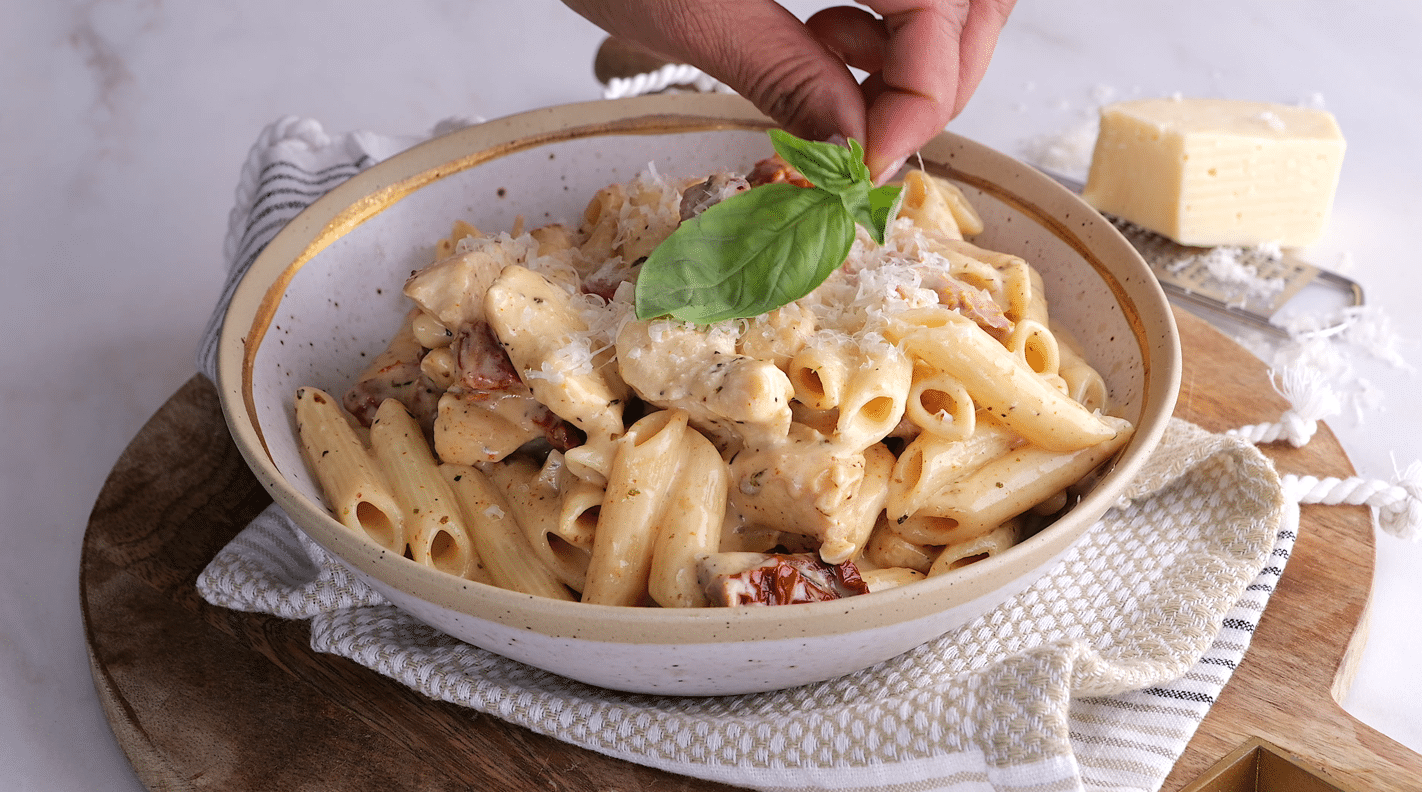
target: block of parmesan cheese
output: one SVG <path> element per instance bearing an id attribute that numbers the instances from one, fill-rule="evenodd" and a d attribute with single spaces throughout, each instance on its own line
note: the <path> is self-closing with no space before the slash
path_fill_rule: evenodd
<path id="1" fill-rule="evenodd" d="M 1326 111 L 1268 103 L 1229 100 L 1167 98 L 1124 101 L 1103 107 L 1084 199 L 1098 209 L 1162 234 L 1182 244 L 1200 246 L 1278 244 L 1285 247 L 1300 247 L 1318 240 L 1327 223 L 1346 145 L 1335 119 Z"/>

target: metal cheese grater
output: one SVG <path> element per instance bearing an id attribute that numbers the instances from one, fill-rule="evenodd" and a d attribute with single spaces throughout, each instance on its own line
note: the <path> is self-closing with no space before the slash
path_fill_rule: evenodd
<path id="1" fill-rule="evenodd" d="M 1162 235 L 1116 217 L 1105 215 L 1140 253 L 1156 275 L 1168 297 L 1184 306 L 1201 309 L 1284 337 L 1289 333 L 1271 321 L 1287 303 L 1307 291 L 1325 290 L 1333 307 L 1353 307 L 1363 305 L 1364 298 L 1361 286 L 1350 279 L 1301 260 L 1286 251 L 1273 252 L 1262 249 L 1220 249 L 1182 245 Z M 1227 250 L 1235 263 L 1248 270 L 1252 276 L 1248 284 L 1221 276 L 1211 267 L 1212 255 L 1220 256 Z M 1074 179 L 1047 172 L 1052 178 L 1079 195 L 1085 186 Z"/>

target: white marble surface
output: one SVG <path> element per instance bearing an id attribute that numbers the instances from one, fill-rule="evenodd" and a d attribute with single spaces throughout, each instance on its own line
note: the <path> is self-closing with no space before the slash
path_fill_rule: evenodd
<path id="1" fill-rule="evenodd" d="M 6 551 L 0 558 L 0 789 L 131 790 L 142 788 L 108 730 L 88 674 L 79 613 L 77 570 L 87 515 L 113 461 L 149 416 L 193 373 L 192 353 L 219 286 L 221 245 L 238 169 L 262 126 L 286 113 L 319 119 L 332 133 L 360 129 L 419 134 L 449 116 L 491 116 L 600 96 L 590 65 L 602 33 L 552 0 L 457 0 L 161 3 L 150 0 L 4 0 L 0 44 L 0 322 L 4 337 L 0 409 L 13 417 L 0 452 L 0 490 Z M 1292 102 L 1321 100 L 1339 119 L 1350 145 L 1330 231 L 1307 257 L 1359 280 L 1395 325 L 1403 362 L 1422 369 L 1422 315 L 1415 308 L 1422 286 L 1415 241 L 1422 196 L 1422 64 L 1413 53 L 1422 35 L 1422 5 L 1409 0 L 1350 5 L 1297 1 L 1142 3 L 1127 0 L 1022 0 L 975 101 L 952 129 L 1023 156 L 1041 136 L 1058 137 L 1082 124 L 1103 99 L 1176 93 Z M 1371 640 L 1347 707 L 1355 716 L 1417 750 L 1422 750 L 1422 689 L 1415 667 L 1421 654 L 1422 546 L 1380 535 Z M 1418 375 L 1358 353 L 1354 364 L 1379 406 L 1331 421 L 1363 476 L 1383 478 L 1422 455 L 1422 411 L 1415 410 Z M 802 16 L 822 3 L 786 3 Z"/>

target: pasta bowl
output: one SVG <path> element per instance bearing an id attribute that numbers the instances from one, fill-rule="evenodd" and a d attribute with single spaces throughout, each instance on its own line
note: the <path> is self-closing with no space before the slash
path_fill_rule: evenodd
<path id="1" fill-rule="evenodd" d="M 411 306 L 402 289 L 411 272 L 429 264 L 433 242 L 447 236 L 455 220 L 493 231 L 552 222 L 577 223 L 594 191 L 652 168 L 661 173 L 696 175 L 727 169 L 744 171 L 770 154 L 769 121 L 738 96 L 674 95 L 559 106 L 494 120 L 428 141 L 362 172 L 316 201 L 271 241 L 236 287 L 222 332 L 217 373 L 224 412 L 235 441 L 259 480 L 306 534 L 400 609 L 463 641 L 535 667 L 591 684 L 630 692 L 685 695 L 738 694 L 796 686 L 864 669 L 959 628 L 1029 586 L 1051 567 L 1117 498 L 1156 446 L 1172 412 L 1180 377 L 1179 341 L 1166 298 L 1143 260 L 1105 219 L 1050 179 L 1012 158 L 950 133 L 941 134 L 921 150 L 924 170 L 956 186 L 978 211 L 983 227 L 972 243 L 1029 260 L 1038 269 L 1052 305 L 1052 319 L 1077 339 L 1082 357 L 1098 372 L 1115 412 L 1135 426 L 1129 438 L 1069 510 L 1035 534 L 1000 552 L 947 574 L 858 596 L 786 605 L 682 608 L 595 604 L 527 594 L 460 577 L 405 557 L 335 519 L 302 452 L 293 403 L 298 386 L 340 394 L 387 344 Z"/>

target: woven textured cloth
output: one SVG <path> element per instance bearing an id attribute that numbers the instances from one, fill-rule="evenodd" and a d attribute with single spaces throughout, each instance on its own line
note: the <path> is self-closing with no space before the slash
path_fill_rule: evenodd
<path id="1" fill-rule="evenodd" d="M 682 774 L 758 789 L 953 790 L 1157 789 L 1242 657 L 1291 549 L 1299 517 L 1272 466 L 1246 439 L 1212 434 L 1177 419 L 1133 486 L 1054 569 L 1024 592 L 960 629 L 863 672 L 790 690 L 731 697 L 679 698 L 618 693 L 566 680 L 457 641 L 403 614 L 316 546 L 275 506 L 263 513 L 214 558 L 197 582 L 202 596 L 215 605 L 310 621 L 312 648 L 352 659 L 435 699 L 457 703 L 597 752 Z M 227 255 L 232 283 L 289 217 L 337 182 L 400 148 L 401 142 L 368 134 L 331 137 L 310 120 L 282 119 L 263 133 L 244 168 L 230 227 Z M 220 304 L 198 362 L 212 375 L 212 349 L 223 308 Z"/>

